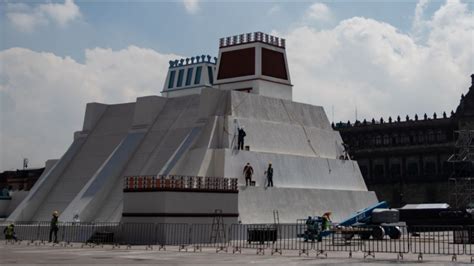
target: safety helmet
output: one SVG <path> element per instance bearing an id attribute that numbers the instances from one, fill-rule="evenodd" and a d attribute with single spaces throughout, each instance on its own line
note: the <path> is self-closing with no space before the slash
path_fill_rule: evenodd
<path id="1" fill-rule="evenodd" d="M 59 214 L 59 212 L 58 211 L 54 211 L 53 214 L 54 216 L 58 216 Z"/>

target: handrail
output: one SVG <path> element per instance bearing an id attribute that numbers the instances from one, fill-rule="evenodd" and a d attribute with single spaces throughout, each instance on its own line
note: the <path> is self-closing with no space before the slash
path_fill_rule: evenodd
<path id="1" fill-rule="evenodd" d="M 210 177 L 192 176 L 179 176 L 171 175 L 167 176 L 151 175 L 145 176 L 127 176 L 124 180 L 124 190 L 127 191 L 168 190 L 197 190 L 220 191 L 238 191 L 238 182 L 237 178 Z"/>

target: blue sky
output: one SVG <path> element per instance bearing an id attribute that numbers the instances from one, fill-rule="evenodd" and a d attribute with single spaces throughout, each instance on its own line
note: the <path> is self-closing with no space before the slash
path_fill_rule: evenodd
<path id="1" fill-rule="evenodd" d="M 466 93 L 471 83 L 470 76 L 474 71 L 474 1 L 459 0 L 369 1 L 281 1 L 249 2 L 187 0 L 170 2 L 148 1 L 65 1 L 0 1 L 0 138 L 0 170 L 21 168 L 22 158 L 29 158 L 31 166 L 42 166 L 47 159 L 60 157 L 72 142 L 73 132 L 81 130 L 85 107 L 88 102 L 118 103 L 135 101 L 138 96 L 159 95 L 168 69 L 168 61 L 178 57 L 205 54 L 217 55 L 218 38 L 242 33 L 260 31 L 274 34 L 287 40 L 287 53 L 294 101 L 323 106 L 330 121 L 354 121 L 356 108 L 358 120 L 409 116 L 447 112 L 456 109 L 462 93 Z"/>
<path id="2" fill-rule="evenodd" d="M 34 31 L 27 34 L 16 29 L 6 16 L 2 16 L 1 36 L 3 40 L 0 44 L 0 49 L 4 49 L 18 46 L 38 51 L 52 52 L 61 56 L 70 56 L 79 61 L 84 61 L 84 49 L 96 47 L 111 48 L 115 50 L 125 48 L 132 44 L 140 47 L 153 49 L 161 52 L 188 55 L 193 55 L 197 53 L 217 54 L 217 38 L 240 33 L 258 31 L 271 32 L 272 30 L 285 31 L 301 23 L 300 19 L 314 2 L 304 1 L 256 2 L 205 1 L 199 4 L 199 10 L 191 14 L 180 1 L 171 2 L 153 1 L 76 1 L 75 3 L 80 9 L 82 19 L 73 21 L 65 28 L 57 25 L 37 26 Z M 416 1 L 332 1 L 324 2 L 333 12 L 334 18 L 332 22 L 323 23 L 317 22 L 309 24 L 318 28 L 327 28 L 335 25 L 338 21 L 356 16 L 366 17 L 389 23 L 406 33 L 411 29 Z M 443 1 L 434 1 L 426 11 L 428 15 L 439 8 Z M 26 2 L 31 7 L 37 6 L 40 1 Z"/>

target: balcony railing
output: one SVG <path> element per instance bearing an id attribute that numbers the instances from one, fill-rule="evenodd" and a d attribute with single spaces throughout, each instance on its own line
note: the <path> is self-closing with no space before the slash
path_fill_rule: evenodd
<path id="1" fill-rule="evenodd" d="M 267 34 L 260 32 L 252 32 L 254 33 L 249 33 L 231 36 L 223 38 L 220 38 L 219 45 L 221 48 L 224 47 L 242 44 L 256 42 L 260 42 L 265 43 L 279 47 L 285 48 L 286 44 L 285 39 L 277 37 Z"/>
<path id="2" fill-rule="evenodd" d="M 238 192 L 238 182 L 237 178 L 210 177 L 190 176 L 176 176 L 172 175 L 166 176 L 148 175 L 146 176 L 126 176 L 124 182 L 124 191 L 128 192 L 149 191 L 198 191 L 231 192 Z"/>

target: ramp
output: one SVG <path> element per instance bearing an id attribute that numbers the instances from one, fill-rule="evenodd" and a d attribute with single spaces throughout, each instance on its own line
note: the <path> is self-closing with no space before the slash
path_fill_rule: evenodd
<path id="1" fill-rule="evenodd" d="M 94 126 L 90 130 L 83 132 L 77 134 L 76 138 L 66 153 L 52 169 L 37 182 L 32 190 L 31 196 L 27 197 L 22 203 L 20 207 L 7 220 L 29 220 L 42 221 L 50 219 L 52 211 L 56 210 L 62 212 L 90 179 L 124 137 L 127 133 L 132 121 L 134 103 L 105 106 L 104 112 L 98 112 L 94 118 L 98 122 L 90 124 Z M 88 118 L 86 114 L 85 124 L 86 126 Z"/>
<path id="2" fill-rule="evenodd" d="M 153 120 L 153 122 L 130 159 L 124 166 L 120 174 L 116 176 L 115 180 L 110 182 L 111 190 L 98 206 L 97 211 L 87 220 L 104 221 L 120 221 L 122 215 L 123 205 L 123 177 L 140 174 L 150 175 L 158 173 L 159 169 L 170 167 L 170 170 L 174 165 L 187 150 L 200 131 L 193 126 L 195 125 L 199 96 L 193 96 L 167 99 L 164 106 Z"/>

